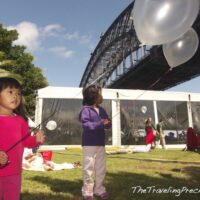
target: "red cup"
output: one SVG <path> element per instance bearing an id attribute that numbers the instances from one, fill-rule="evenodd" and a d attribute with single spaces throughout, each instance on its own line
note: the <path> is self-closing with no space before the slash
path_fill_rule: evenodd
<path id="1" fill-rule="evenodd" d="M 42 151 L 41 154 L 44 162 L 45 161 L 51 161 L 52 159 L 52 151 L 50 150 L 48 151 Z"/>

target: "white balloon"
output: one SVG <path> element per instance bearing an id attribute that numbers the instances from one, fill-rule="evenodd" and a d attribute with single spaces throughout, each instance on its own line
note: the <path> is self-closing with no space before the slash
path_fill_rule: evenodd
<path id="1" fill-rule="evenodd" d="M 163 52 L 166 59 L 168 63 L 172 68 L 180 65 L 186 62 L 187 61 L 194 55 L 198 48 L 199 44 L 199 40 L 198 36 L 196 32 L 193 28 L 190 28 L 185 34 L 178 39 L 170 43 L 166 44 L 163 45 Z"/>
<path id="2" fill-rule="evenodd" d="M 187 32 L 194 22 L 199 12 L 200 0 L 135 0 L 133 11 L 134 29 L 135 27 L 136 34 L 140 42 L 144 45 L 157 45 L 167 43 L 175 40 L 186 32 Z"/>
<path id="3" fill-rule="evenodd" d="M 142 106 L 141 108 L 141 112 L 145 114 L 147 110 L 147 107 L 146 106 Z"/>
<path id="4" fill-rule="evenodd" d="M 57 123 L 55 121 L 51 120 L 52 121 L 48 121 L 47 125 L 46 123 L 46 128 L 49 130 L 55 130 L 57 127 Z"/>

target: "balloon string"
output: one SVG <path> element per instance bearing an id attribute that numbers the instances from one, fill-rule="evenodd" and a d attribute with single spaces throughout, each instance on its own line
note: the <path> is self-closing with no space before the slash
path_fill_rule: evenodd
<path id="1" fill-rule="evenodd" d="M 39 129 L 39 128 L 41 124 L 38 125 L 38 126 L 32 129 L 23 137 L 15 143 L 4 152 L 8 153 L 10 151 L 20 143 L 25 140 L 25 139 L 29 137 L 29 134 L 30 136 L 32 132 Z"/>
<path id="2" fill-rule="evenodd" d="M 150 85 L 147 89 L 149 89 L 156 85 L 163 77 L 169 73 L 170 70 L 171 72 L 171 68 L 169 68 L 163 75 L 158 78 L 155 82 Z"/>
<path id="3" fill-rule="evenodd" d="M 56 110 L 54 110 L 54 112 L 50 115 L 37 126 L 29 131 L 26 135 L 25 135 L 19 140 L 11 146 L 4 152 L 8 153 L 10 151 L 20 143 L 24 141 L 25 139 L 31 135 L 31 133 L 39 129 L 42 124 L 46 122 L 48 121 L 46 120 L 48 120 L 54 115 Z"/>
<path id="4" fill-rule="evenodd" d="M 150 85 L 147 89 L 149 89 L 156 85 L 165 75 L 169 73 L 170 70 L 171 72 L 171 68 L 169 68 L 163 75 L 158 78 L 155 82 Z M 147 90 L 144 90 L 141 94 L 136 97 L 135 100 L 139 99 L 143 94 L 147 92 Z"/>

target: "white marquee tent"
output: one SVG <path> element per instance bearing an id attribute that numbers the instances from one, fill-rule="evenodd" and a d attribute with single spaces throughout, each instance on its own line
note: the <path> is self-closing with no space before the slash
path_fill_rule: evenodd
<path id="1" fill-rule="evenodd" d="M 110 109 L 110 112 L 112 120 L 112 129 L 109 141 L 110 141 L 109 145 L 118 146 L 126 145 L 127 139 L 123 144 L 122 136 L 127 134 L 128 132 L 132 132 L 131 135 L 136 130 L 141 130 L 144 119 L 151 116 L 155 124 L 158 123 L 159 117 L 164 117 L 166 120 L 166 129 L 176 129 L 178 136 L 180 131 L 186 131 L 187 127 L 191 127 L 195 124 L 200 125 L 200 94 L 196 93 L 173 92 L 165 91 L 130 90 L 120 89 L 103 89 L 102 92 L 105 102 L 107 102 L 107 109 Z M 77 130 L 78 119 L 78 114 L 81 108 L 82 98 L 82 88 L 64 87 L 54 87 L 50 86 L 37 91 L 35 119 L 35 124 L 40 124 L 43 120 L 47 119 L 51 112 L 56 113 L 57 118 L 61 116 L 60 125 L 60 130 L 59 128 L 53 133 L 48 133 L 56 140 L 52 141 L 49 141 L 48 145 L 68 146 L 71 145 L 80 145 L 81 133 L 81 125 Z M 68 138 L 65 145 L 64 140 L 60 138 L 60 142 L 56 136 L 62 135 L 62 138 Z M 75 125 L 76 127 L 76 131 L 71 124 L 77 121 Z M 59 100 L 59 105 L 51 101 Z M 137 145 L 133 140 L 132 144 L 128 143 L 130 145 Z M 147 110 L 141 111 L 141 106 Z M 72 139 L 75 134 L 77 139 Z M 68 124 L 63 125 L 66 121 Z M 50 99 L 51 103 L 47 103 Z M 140 118 L 140 122 L 136 121 Z M 46 124 L 42 124 L 43 128 Z M 44 115 L 45 111 L 47 115 Z M 77 135 L 78 131 L 80 135 Z M 74 115 L 77 117 L 72 117 Z M 55 116 L 54 119 L 56 121 Z M 67 142 L 71 141 L 71 143 Z"/>

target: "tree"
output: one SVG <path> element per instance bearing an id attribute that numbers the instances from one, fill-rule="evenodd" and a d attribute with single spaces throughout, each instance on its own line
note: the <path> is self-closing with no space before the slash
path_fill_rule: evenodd
<path id="1" fill-rule="evenodd" d="M 43 76 L 41 68 L 37 67 L 32 63 L 34 58 L 30 53 L 26 52 L 25 53 L 26 48 L 25 46 L 15 45 L 13 45 L 13 41 L 17 40 L 18 36 L 18 34 L 16 30 L 8 30 L 4 28 L 3 27 L 1 23 L 0 26 L 0 77 L 5 76 L 7 76 L 15 78 L 22 84 L 23 91 L 23 95 L 25 98 L 26 106 L 29 114 L 33 116 L 35 108 L 35 103 L 36 95 L 35 91 L 48 85 L 48 83 L 45 77 Z"/>

